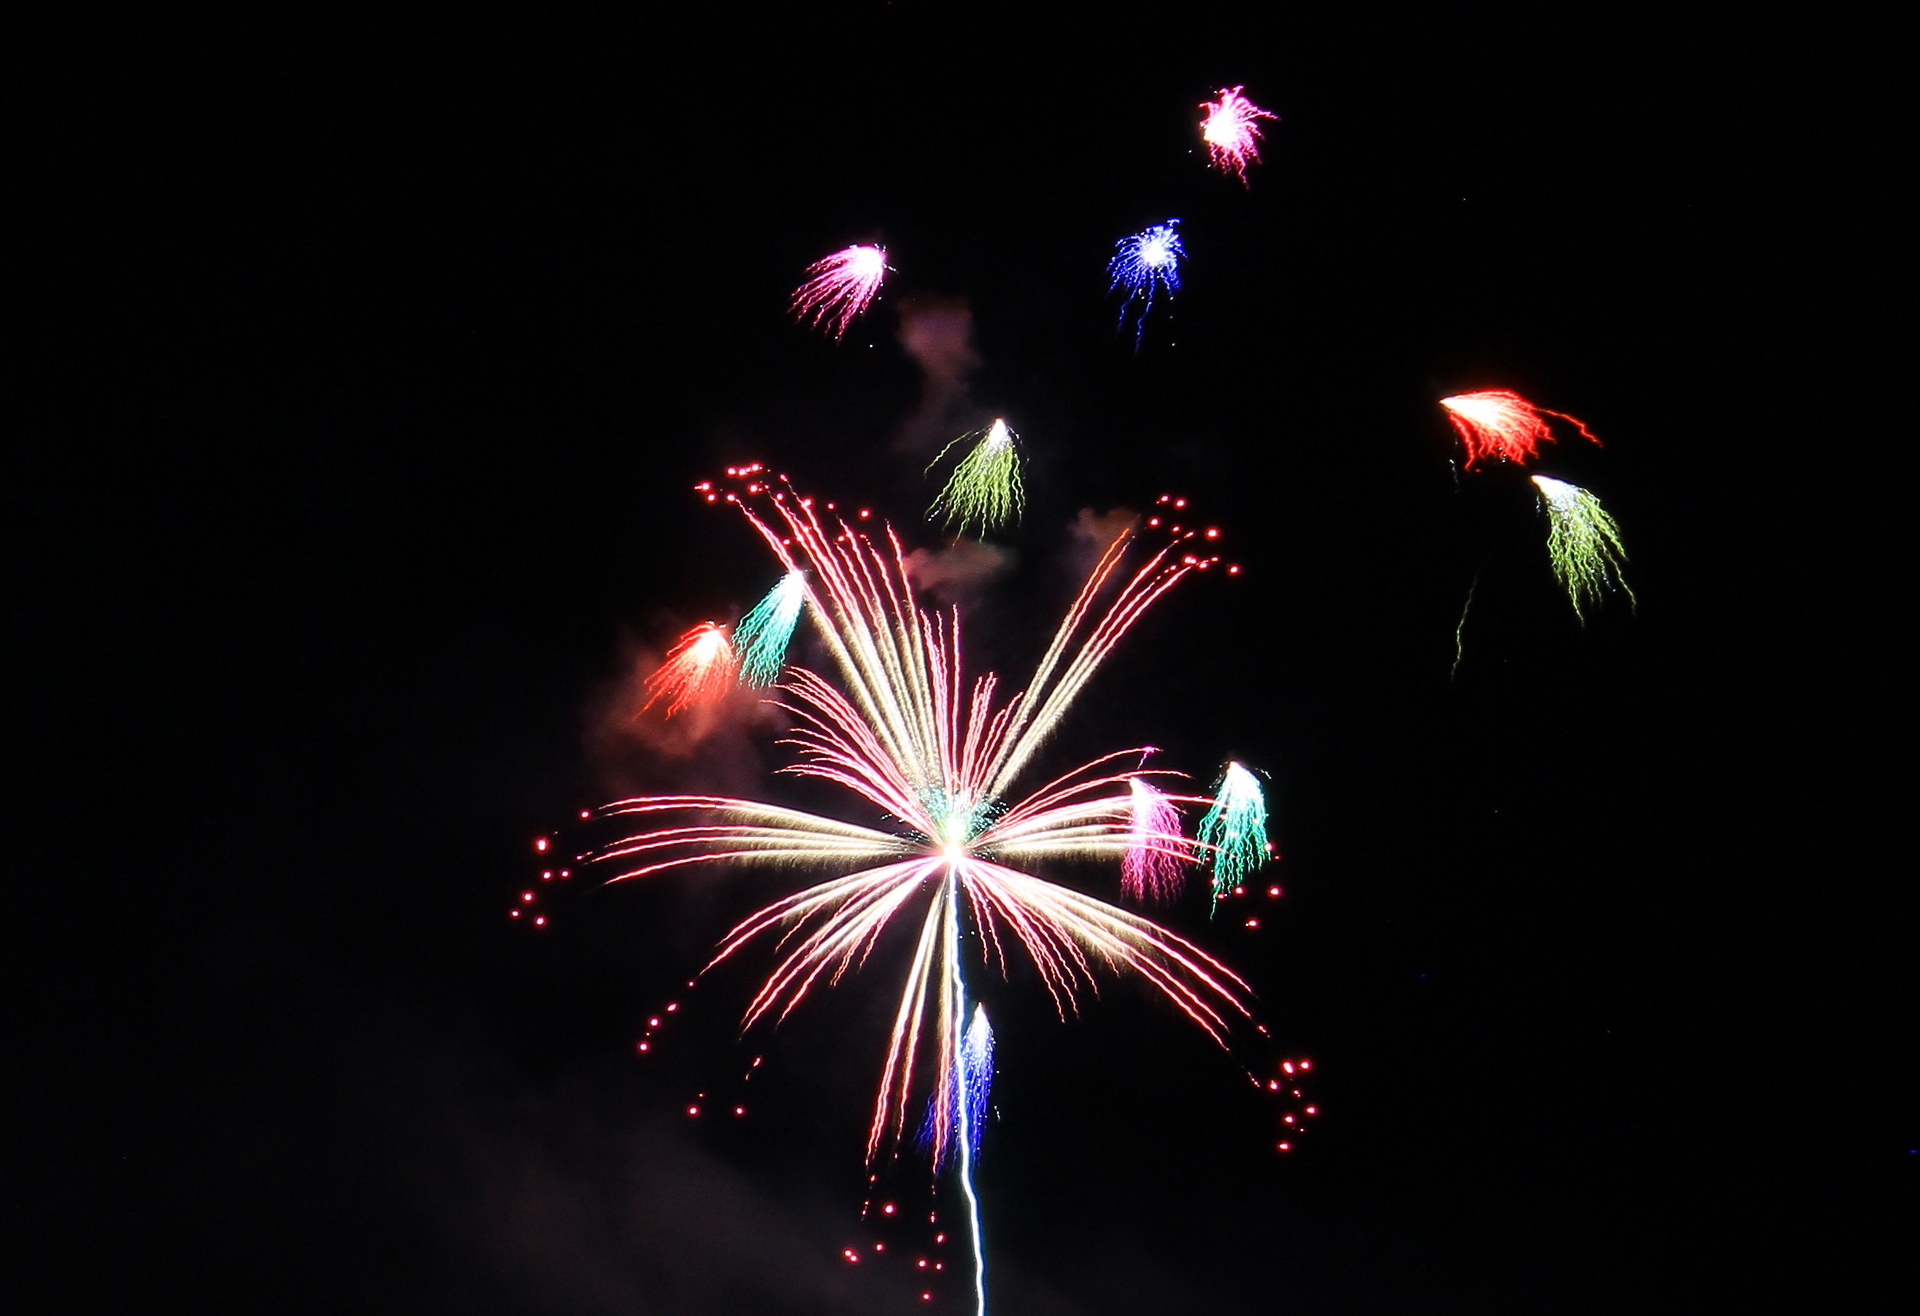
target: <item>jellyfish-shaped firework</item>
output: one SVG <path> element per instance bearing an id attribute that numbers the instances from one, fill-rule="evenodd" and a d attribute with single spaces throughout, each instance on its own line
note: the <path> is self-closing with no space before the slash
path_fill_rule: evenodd
<path id="1" fill-rule="evenodd" d="M 666 700 L 665 716 L 671 717 L 690 706 L 713 703 L 724 697 L 737 680 L 738 660 L 725 628 L 710 620 L 691 628 L 669 651 L 661 665 L 644 683 L 648 696 L 640 711 L 644 712 L 662 699 Z"/>
<path id="2" fill-rule="evenodd" d="M 979 442 L 959 461 L 942 491 L 929 510 L 929 518 L 941 518 L 964 534 L 969 525 L 977 525 L 982 532 L 1003 529 L 1018 519 L 1025 503 L 1016 433 L 997 417 L 985 431 L 972 431 L 944 447 L 929 470 L 956 445 L 974 438 Z"/>
<path id="3" fill-rule="evenodd" d="M 1212 165 L 1224 173 L 1232 173 L 1247 187 L 1247 165 L 1259 162 L 1258 142 L 1262 135 L 1258 119 L 1277 119 L 1276 115 L 1253 104 L 1241 95 L 1242 87 L 1219 90 L 1219 101 L 1203 102 L 1199 107 L 1208 112 L 1200 127 Z"/>
<path id="4" fill-rule="evenodd" d="M 1173 218 L 1121 240 L 1109 262 L 1110 290 L 1126 289 L 1119 322 L 1123 328 L 1136 301 L 1142 302 L 1135 323 L 1137 349 L 1143 333 L 1145 317 L 1151 312 L 1156 290 L 1162 290 L 1169 299 L 1179 291 L 1178 265 L 1186 254 L 1175 226 L 1181 221 Z"/>
<path id="5" fill-rule="evenodd" d="M 1191 849 L 1183 838 L 1178 811 L 1168 796 L 1137 776 L 1130 779 L 1130 802 L 1128 846 L 1122 861 L 1121 886 L 1123 897 L 1137 904 L 1166 903 L 1178 893 L 1185 864 L 1192 858 Z"/>
<path id="6" fill-rule="evenodd" d="M 1229 762 L 1222 777 L 1212 806 L 1198 827 L 1198 843 L 1212 855 L 1213 898 L 1215 903 L 1233 892 L 1243 879 L 1265 865 L 1271 856 L 1266 829 L 1266 809 L 1262 789 L 1253 773 L 1237 762 Z"/>
<path id="7" fill-rule="evenodd" d="M 739 677 L 743 684 L 764 689 L 777 681 L 785 659 L 785 655 L 807 598 L 804 574 L 796 569 L 786 573 L 767 595 L 736 624 L 733 634 L 734 647 L 739 657 Z"/>
<path id="8" fill-rule="evenodd" d="M 1549 521 L 1548 550 L 1554 575 L 1568 594 L 1577 616 L 1584 625 L 1587 605 L 1597 604 L 1607 588 L 1616 587 L 1626 594 L 1631 605 L 1637 603 L 1620 570 L 1626 557 L 1616 521 L 1601 506 L 1597 497 L 1580 487 L 1541 475 L 1530 477 L 1537 488 Z"/>
<path id="9" fill-rule="evenodd" d="M 789 310 L 796 318 L 831 333 L 836 340 L 843 339 L 853 319 L 865 311 L 877 295 L 887 270 L 885 249 L 876 245 L 852 245 L 807 267 L 809 277 L 792 295 Z"/>
<path id="10" fill-rule="evenodd" d="M 1468 469 L 1489 458 L 1524 464 L 1536 456 L 1541 443 L 1555 440 L 1548 417 L 1556 417 L 1572 424 L 1581 435 L 1598 445 L 1599 439 L 1577 418 L 1533 404 L 1513 391 L 1501 389 L 1445 397 L 1440 401 L 1461 440 L 1465 454 L 1464 466 Z"/>

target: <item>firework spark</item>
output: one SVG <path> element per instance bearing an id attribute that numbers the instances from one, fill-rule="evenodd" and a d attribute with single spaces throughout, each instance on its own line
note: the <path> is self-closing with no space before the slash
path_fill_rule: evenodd
<path id="1" fill-rule="evenodd" d="M 1215 903 L 1232 892 L 1251 874 L 1267 863 L 1272 854 L 1266 831 L 1266 806 L 1257 777 L 1238 762 L 1229 762 L 1218 786 L 1212 808 L 1203 816 L 1198 831 L 1199 844 L 1212 855 L 1213 894 Z"/>
<path id="2" fill-rule="evenodd" d="M 977 444 L 959 461 L 942 491 L 929 510 L 929 518 L 941 518 L 964 534 L 969 525 L 977 525 L 982 532 L 1003 529 L 1017 520 L 1025 504 L 1017 437 L 1003 419 L 996 418 L 986 430 L 972 432 L 948 444 L 928 467 L 929 471 L 956 445 L 977 438 Z"/>
<path id="3" fill-rule="evenodd" d="M 1130 803 L 1128 847 L 1122 862 L 1121 890 L 1124 897 L 1137 904 L 1168 903 L 1178 892 L 1186 863 L 1192 858 L 1192 850 L 1182 834 L 1178 811 L 1169 797 L 1137 776 L 1130 780 Z"/>
<path id="4" fill-rule="evenodd" d="M 1483 460 L 1495 459 L 1524 464 L 1537 456 L 1539 444 L 1555 440 L 1548 417 L 1556 417 L 1572 424 L 1581 435 L 1598 445 L 1599 439 L 1580 421 L 1571 415 L 1536 406 L 1511 390 L 1490 390 L 1442 398 L 1440 403 L 1460 437 L 1465 453 L 1465 468 L 1470 469 Z"/>
<path id="5" fill-rule="evenodd" d="M 1631 606 L 1637 603 L 1621 572 L 1626 556 L 1616 522 L 1588 490 L 1541 475 L 1530 477 L 1538 489 L 1549 521 L 1548 551 L 1554 574 L 1567 592 L 1578 617 L 1584 625 L 1587 605 L 1597 605 L 1607 588 L 1618 588 L 1627 595 Z"/>
<path id="6" fill-rule="evenodd" d="M 756 688 L 766 688 L 777 681 L 785 660 L 785 655 L 806 600 L 805 577 L 800 571 L 789 571 L 759 603 L 740 619 L 734 628 L 733 641 L 739 657 L 739 674 L 742 682 Z"/>
<path id="7" fill-rule="evenodd" d="M 1126 294 L 1119 321 L 1123 328 L 1136 299 L 1142 303 L 1135 322 L 1137 348 L 1157 290 L 1162 290 L 1169 299 L 1179 291 L 1178 265 L 1186 254 L 1175 227 L 1180 221 L 1176 218 L 1148 228 L 1120 241 L 1109 263 L 1110 290 L 1125 288 Z"/>
<path id="8" fill-rule="evenodd" d="M 836 340 L 843 339 L 853 319 L 865 311 L 877 295 L 887 270 L 885 249 L 876 245 L 852 245 L 807 267 L 809 277 L 792 295 L 789 310 L 796 318 L 831 333 Z"/>
<path id="9" fill-rule="evenodd" d="M 1262 135 L 1257 120 L 1278 118 L 1274 114 L 1253 104 L 1241 95 L 1242 87 L 1220 90 L 1218 102 L 1203 102 L 1199 107 L 1208 112 L 1201 125 L 1203 139 L 1207 146 L 1211 163 L 1222 172 L 1235 174 L 1247 186 L 1247 165 L 1260 161 L 1257 144 Z"/>
<path id="10" fill-rule="evenodd" d="M 725 628 L 709 620 L 692 628 L 670 649 L 660 667 L 644 682 L 648 696 L 640 711 L 644 712 L 662 699 L 666 700 L 665 715 L 671 717 L 689 707 L 717 702 L 735 683 L 739 664 Z"/>

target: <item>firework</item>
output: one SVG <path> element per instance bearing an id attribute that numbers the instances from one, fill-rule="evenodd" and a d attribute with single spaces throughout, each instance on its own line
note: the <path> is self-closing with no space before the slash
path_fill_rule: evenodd
<path id="1" fill-rule="evenodd" d="M 1169 902 L 1177 894 L 1186 863 L 1192 858 L 1192 849 L 1182 834 L 1178 811 L 1169 797 L 1139 777 L 1131 778 L 1128 847 L 1122 862 L 1121 889 L 1124 897 L 1138 904 Z"/>
<path id="2" fill-rule="evenodd" d="M 1200 846 L 1211 854 L 1214 903 L 1233 892 L 1247 876 L 1267 863 L 1272 853 L 1266 835 L 1266 811 L 1264 799 L 1257 777 L 1238 762 L 1229 762 L 1218 785 L 1213 805 L 1202 819 L 1197 833 Z"/>
<path id="3" fill-rule="evenodd" d="M 1071 1014 L 1100 969 L 1136 973 L 1221 1045 L 1249 1014 L 1246 982 L 1196 945 L 1150 920 L 1023 869 L 1088 858 L 1120 863 L 1141 844 L 1135 809 L 1137 774 L 1120 765 L 1141 749 L 1104 754 L 1020 796 L 1012 789 L 1086 684 L 1145 610 L 1206 559 L 1183 553 L 1180 537 L 1128 568 L 1132 531 L 1121 534 L 1098 559 L 1022 692 L 1004 698 L 992 673 L 965 679 L 957 618 L 915 604 L 900 542 L 889 529 L 873 535 L 822 517 L 811 501 L 772 488 L 766 515 L 728 493 L 788 572 L 806 570 L 808 612 L 841 677 L 838 684 L 805 667 L 788 667 L 778 701 L 796 720 L 788 739 L 797 759 L 782 771 L 837 783 L 890 821 L 881 828 L 747 799 L 691 795 L 640 797 L 605 806 L 601 815 L 638 819 L 642 828 L 593 855 L 619 882 L 695 865 L 774 865 L 829 874 L 747 916 L 721 941 L 708 968 L 732 960 L 754 942 L 774 938 L 773 965 L 747 1005 L 742 1026 L 777 1022 L 809 995 L 863 965 L 890 923 L 909 923 L 909 952 L 883 1056 L 866 1151 L 869 1165 L 901 1137 L 913 1087 L 929 1091 L 926 1138 L 935 1168 L 956 1153 L 975 1218 L 976 1282 L 982 1274 L 970 1164 L 986 1095 L 985 1025 L 968 1028 L 961 946 L 975 944 L 986 964 L 1003 972 L 1016 949 L 1031 959 L 1061 1018 Z M 1175 820 L 1151 844 L 1177 863 L 1198 861 Z"/>
<path id="4" fill-rule="evenodd" d="M 738 662 L 725 628 L 709 620 L 693 627 L 670 649 L 661 665 L 644 683 L 647 696 L 642 713 L 664 698 L 666 716 L 671 717 L 690 706 L 711 703 L 723 698 L 736 681 Z"/>
<path id="5" fill-rule="evenodd" d="M 941 518 L 964 534 L 971 523 L 983 532 L 1005 528 L 1018 518 L 1025 504 L 1016 434 L 998 417 L 985 431 L 974 431 L 948 444 L 929 466 L 929 471 L 957 444 L 978 438 L 978 442 L 958 463 L 942 491 L 929 510 L 929 518 Z"/>
<path id="6" fill-rule="evenodd" d="M 1581 435 L 1598 445 L 1599 439 L 1576 417 L 1536 406 L 1511 390 L 1490 390 L 1442 398 L 1441 403 L 1464 445 L 1466 469 L 1471 469 L 1482 460 L 1493 459 L 1524 463 L 1534 459 L 1541 443 L 1555 440 L 1548 417 L 1556 417 L 1573 425 Z"/>
<path id="7" fill-rule="evenodd" d="M 1157 290 L 1162 290 L 1169 299 L 1179 291 L 1178 266 L 1185 252 L 1175 227 L 1180 221 L 1176 218 L 1148 228 L 1120 241 L 1109 263 L 1110 290 L 1124 288 L 1126 293 L 1120 316 L 1120 324 L 1123 328 L 1136 299 L 1142 303 L 1135 322 L 1137 348 Z"/>
<path id="8" fill-rule="evenodd" d="M 1574 485 L 1537 474 L 1531 478 L 1538 490 L 1549 521 L 1548 551 L 1555 576 L 1567 592 L 1578 617 L 1584 625 L 1586 606 L 1598 603 L 1606 589 L 1614 586 L 1627 595 L 1630 605 L 1637 603 L 1621 572 L 1626 555 L 1616 523 L 1590 492 Z"/>
<path id="9" fill-rule="evenodd" d="M 1208 112 L 1201 125 L 1211 164 L 1223 172 L 1234 174 L 1247 186 L 1246 166 L 1259 160 L 1257 144 L 1262 134 L 1258 124 L 1259 119 L 1277 119 L 1276 115 L 1253 104 L 1240 94 L 1244 88 L 1220 89 L 1218 102 L 1203 102 L 1199 107 Z"/>
<path id="10" fill-rule="evenodd" d="M 734 647 L 739 656 L 739 673 L 741 682 L 756 688 L 770 687 L 778 678 L 784 664 L 786 652 L 806 600 L 805 577 L 800 571 L 789 571 L 767 595 L 736 624 L 733 633 Z"/>
<path id="11" fill-rule="evenodd" d="M 792 295 L 789 310 L 794 316 L 843 340 L 852 320 L 865 311 L 877 295 L 887 270 L 885 249 L 876 245 L 852 245 L 807 267 L 809 277 Z"/>

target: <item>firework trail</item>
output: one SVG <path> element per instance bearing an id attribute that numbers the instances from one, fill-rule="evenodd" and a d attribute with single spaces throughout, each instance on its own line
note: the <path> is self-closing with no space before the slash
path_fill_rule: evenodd
<path id="1" fill-rule="evenodd" d="M 644 712 L 662 699 L 666 700 L 665 715 L 671 717 L 690 706 L 710 704 L 722 699 L 735 683 L 739 664 L 725 628 L 709 620 L 690 629 L 669 651 L 662 664 L 645 682 L 647 699 L 640 710 Z"/>
<path id="2" fill-rule="evenodd" d="M 1138 749 L 1105 754 L 1018 796 L 1012 788 L 1087 683 L 1138 618 L 1188 573 L 1219 561 L 1182 552 L 1179 538 L 1128 569 L 1131 530 L 1107 546 L 1068 610 L 1023 692 L 1003 698 L 995 675 L 964 676 L 957 615 L 925 611 L 914 601 L 901 543 L 889 528 L 873 536 L 821 515 L 813 501 L 761 484 L 772 511 L 763 515 L 728 493 L 785 568 L 804 573 L 805 606 L 841 677 L 838 686 L 807 668 L 789 667 L 778 701 L 797 721 L 787 740 L 798 759 L 781 771 L 834 782 L 892 821 L 883 829 L 748 799 L 698 795 L 638 797 L 603 806 L 600 815 L 640 819 L 643 828 L 588 857 L 615 868 L 614 882 L 691 866 L 752 864 L 825 870 L 829 875 L 750 914 L 720 942 L 709 969 L 772 937 L 775 963 L 746 1006 L 743 1027 L 783 1019 L 818 985 L 835 983 L 865 962 L 887 925 L 902 920 L 916 928 L 884 1054 L 866 1151 L 869 1164 L 900 1140 L 913 1089 L 931 1069 L 927 1139 L 935 1168 L 957 1151 L 967 1180 L 978 1117 L 968 1093 L 985 1087 L 969 1080 L 959 928 L 967 922 L 988 965 L 1004 972 L 1015 949 L 1029 957 L 1063 1019 L 1102 970 L 1136 973 L 1221 1045 L 1249 1014 L 1246 982 L 1198 946 L 1152 921 L 1023 869 L 1088 858 L 1120 862 L 1143 842 L 1134 815 L 1134 774 L 1118 765 Z M 1174 828 L 1146 836 L 1146 845 L 1188 863 L 1199 851 Z"/>
<path id="3" fill-rule="evenodd" d="M 961 459 L 928 514 L 930 519 L 941 518 L 964 534 L 969 525 L 977 525 L 982 532 L 1006 528 L 1016 520 L 1025 506 L 1017 434 L 997 417 L 985 431 L 976 430 L 948 444 L 928 467 L 929 472 L 955 445 L 977 438 L 979 442 Z"/>
<path id="4" fill-rule="evenodd" d="M 1184 844 L 1168 845 L 1168 838 L 1182 835 L 1179 815 L 1172 799 L 1139 777 L 1130 778 L 1130 805 L 1128 847 L 1122 861 L 1122 896 L 1136 904 L 1169 903 L 1178 892 L 1186 862 L 1191 858 L 1191 850 Z"/>
<path id="5" fill-rule="evenodd" d="M 789 571 L 774 588 L 737 623 L 733 632 L 733 642 L 739 657 L 739 680 L 752 687 L 764 689 L 777 681 L 785 660 L 785 655 L 806 600 L 804 576 L 799 571 Z"/>
<path id="6" fill-rule="evenodd" d="M 1242 881 L 1267 863 L 1272 853 L 1266 834 L 1266 810 L 1263 794 L 1255 775 L 1236 761 L 1227 763 L 1212 806 L 1202 819 L 1197 833 L 1200 846 L 1212 855 L 1213 898 L 1215 903 L 1234 891 Z"/>
<path id="7" fill-rule="evenodd" d="M 1616 522 L 1591 493 L 1574 485 L 1537 474 L 1531 478 L 1538 490 L 1549 521 L 1548 552 L 1555 576 L 1566 591 L 1583 626 L 1587 605 L 1597 605 L 1606 589 L 1614 586 L 1626 594 L 1631 605 L 1638 605 L 1621 571 L 1626 556 Z"/>
<path id="8" fill-rule="evenodd" d="M 1244 185 L 1248 186 L 1247 165 L 1260 161 L 1257 144 L 1262 135 L 1258 119 L 1277 119 L 1276 115 L 1253 104 L 1241 95 L 1242 87 L 1219 90 L 1219 101 L 1202 102 L 1200 106 L 1207 114 L 1201 125 L 1203 139 L 1207 146 L 1211 163 L 1222 172 L 1235 174 Z"/>
<path id="9" fill-rule="evenodd" d="M 1186 254 L 1175 228 L 1180 221 L 1176 218 L 1148 228 L 1120 241 L 1109 263 L 1110 290 L 1125 288 L 1126 296 L 1122 306 L 1119 323 L 1123 328 L 1136 299 L 1142 302 L 1136 321 L 1136 351 L 1140 343 L 1146 317 L 1151 311 L 1156 290 L 1162 290 L 1169 299 L 1179 291 L 1178 265 Z"/>
<path id="10" fill-rule="evenodd" d="M 1498 459 L 1523 464 L 1535 458 L 1540 444 L 1555 440 L 1548 417 L 1556 417 L 1573 425 L 1581 435 L 1598 445 L 1599 439 L 1576 417 L 1536 406 L 1511 390 L 1490 390 L 1442 398 L 1440 404 L 1462 440 L 1467 470 L 1486 459 Z"/>
<path id="11" fill-rule="evenodd" d="M 884 248 L 878 246 L 852 245 L 809 266 L 805 272 L 810 276 L 792 295 L 788 311 L 800 320 L 831 333 L 836 340 L 843 339 L 853 319 L 864 312 L 877 295 L 888 268 Z"/>

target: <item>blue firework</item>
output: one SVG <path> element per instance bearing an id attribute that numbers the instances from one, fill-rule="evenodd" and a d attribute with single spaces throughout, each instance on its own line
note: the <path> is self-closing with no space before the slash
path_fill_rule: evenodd
<path id="1" fill-rule="evenodd" d="M 1141 303 L 1135 321 L 1137 348 L 1157 290 L 1171 298 L 1179 289 L 1178 267 L 1185 253 L 1175 226 L 1180 222 L 1176 217 L 1143 230 L 1120 241 L 1109 263 L 1110 290 L 1124 288 L 1127 295 L 1122 305 L 1119 323 L 1123 328 L 1136 302 Z"/>

